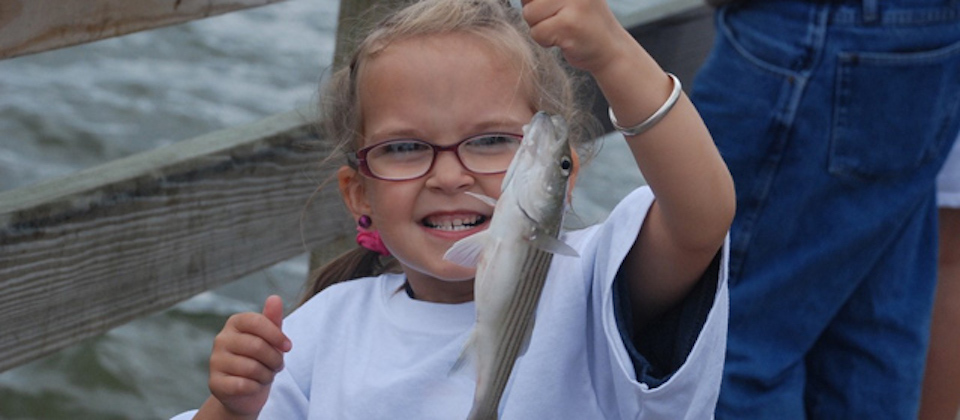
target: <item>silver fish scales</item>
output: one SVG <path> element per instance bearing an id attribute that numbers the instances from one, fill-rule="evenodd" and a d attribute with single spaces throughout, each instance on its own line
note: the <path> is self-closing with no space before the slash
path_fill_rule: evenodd
<path id="1" fill-rule="evenodd" d="M 477 370 L 477 386 L 469 420 L 497 419 L 500 402 L 516 361 L 532 335 L 535 313 L 554 254 L 576 255 L 575 250 L 558 240 L 570 176 L 574 169 L 574 160 L 567 136 L 566 124 L 561 117 L 539 112 L 524 129 L 524 139 L 505 176 L 499 200 L 473 195 L 495 207 L 490 229 L 457 242 L 445 255 L 446 259 L 468 266 L 476 264 L 475 293 L 477 320 L 470 338 L 454 370 L 468 361 L 475 362 Z"/>

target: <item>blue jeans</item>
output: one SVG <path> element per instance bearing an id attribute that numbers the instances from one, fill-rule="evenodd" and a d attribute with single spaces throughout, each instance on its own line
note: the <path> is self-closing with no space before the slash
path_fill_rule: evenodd
<path id="1" fill-rule="evenodd" d="M 717 43 L 695 82 L 692 96 L 732 173 L 737 187 L 738 212 L 732 230 L 730 270 L 731 315 L 726 365 L 717 419 L 916 419 L 935 281 L 937 232 L 934 180 L 960 127 L 960 0 L 753 0 L 728 6 L 717 12 Z"/>

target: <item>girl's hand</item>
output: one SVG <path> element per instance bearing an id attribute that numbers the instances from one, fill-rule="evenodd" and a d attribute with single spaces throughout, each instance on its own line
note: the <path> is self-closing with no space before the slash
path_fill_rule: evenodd
<path id="1" fill-rule="evenodd" d="M 605 0 L 522 0 L 524 18 L 530 27 L 532 38 L 543 47 L 559 47 L 567 61 L 573 66 L 594 74 L 601 72 L 622 54 L 632 54 L 631 49 L 636 49 L 636 42 L 618 21 Z"/>
<path id="2" fill-rule="evenodd" d="M 283 354 L 292 348 L 292 343 L 281 331 L 283 313 L 281 297 L 273 295 L 266 299 L 262 315 L 254 312 L 237 314 L 230 317 L 222 330 L 215 338 L 210 363 L 210 373 L 209 386 L 212 394 L 231 417 L 244 418 L 255 418 L 266 402 L 270 387 L 276 373 L 283 369 Z"/>

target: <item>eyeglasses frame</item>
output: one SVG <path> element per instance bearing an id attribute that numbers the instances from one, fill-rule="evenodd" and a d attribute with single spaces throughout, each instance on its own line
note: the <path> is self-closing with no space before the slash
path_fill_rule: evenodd
<path id="1" fill-rule="evenodd" d="M 364 175 L 371 178 L 386 181 L 398 182 L 418 179 L 429 174 L 432 170 L 440 153 L 446 151 L 453 152 L 458 161 L 463 168 L 475 174 L 488 175 L 498 174 L 506 172 L 506 168 L 499 171 L 485 172 L 472 170 L 465 165 L 459 153 L 459 147 L 466 142 L 482 137 L 497 136 L 502 136 L 514 138 L 522 141 L 523 136 L 518 134 L 502 132 L 492 132 L 475 135 L 465 138 L 453 144 L 445 146 L 437 145 L 424 140 L 413 138 L 402 138 L 389 140 L 362 148 L 350 155 L 357 163 L 358 170 Z M 370 150 L 388 143 L 401 142 L 409 142 L 412 141 L 421 143 L 431 147 L 433 154 L 430 165 L 423 173 L 415 177 L 395 179 L 389 178 L 385 178 L 375 174 L 370 169 L 366 157 Z"/>

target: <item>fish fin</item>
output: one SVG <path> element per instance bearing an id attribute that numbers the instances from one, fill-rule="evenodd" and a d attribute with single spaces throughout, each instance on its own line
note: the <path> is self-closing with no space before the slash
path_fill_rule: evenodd
<path id="1" fill-rule="evenodd" d="M 476 334 L 474 329 L 469 336 L 462 349 L 457 359 L 451 368 L 448 374 L 452 375 L 462 370 L 467 364 L 475 364 L 476 356 L 476 347 L 474 344 Z"/>
<path id="2" fill-rule="evenodd" d="M 574 257 L 579 257 L 578 252 L 573 248 L 564 242 L 558 239 L 548 235 L 535 235 L 531 240 L 531 244 L 536 248 L 550 253 Z"/>
<path id="3" fill-rule="evenodd" d="M 488 235 L 485 230 L 462 239 L 453 244 L 442 257 L 446 260 L 465 267 L 476 267 L 482 255 L 485 244 L 487 241 Z"/>
<path id="4" fill-rule="evenodd" d="M 468 191 L 464 193 L 475 198 L 488 205 L 492 207 L 496 207 L 497 200 L 491 197 L 481 194 L 470 192 Z"/>

